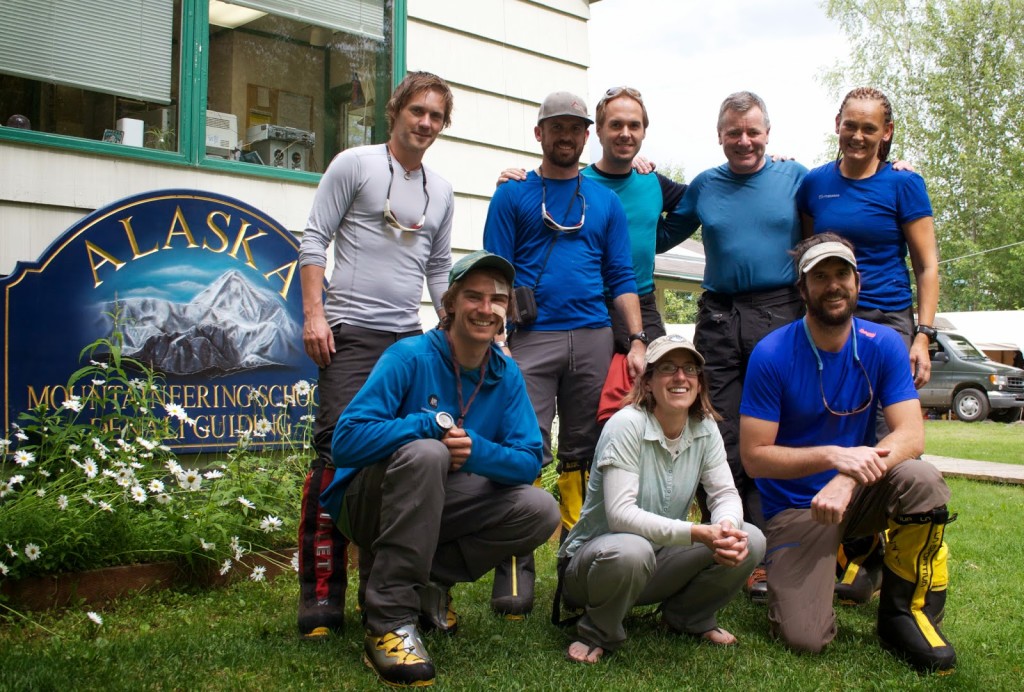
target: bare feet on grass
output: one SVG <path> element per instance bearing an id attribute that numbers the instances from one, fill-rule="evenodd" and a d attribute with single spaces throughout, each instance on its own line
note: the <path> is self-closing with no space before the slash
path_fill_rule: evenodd
<path id="1" fill-rule="evenodd" d="M 594 664 L 600 661 L 605 651 L 600 646 L 590 645 L 580 641 L 574 641 L 568 648 L 566 652 L 566 657 L 569 661 L 581 663 Z"/>

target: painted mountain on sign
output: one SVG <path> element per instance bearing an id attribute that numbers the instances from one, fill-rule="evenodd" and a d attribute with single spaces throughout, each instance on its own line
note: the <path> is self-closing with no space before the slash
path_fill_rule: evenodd
<path id="1" fill-rule="evenodd" d="M 301 347 L 300 330 L 288 314 L 285 306 L 273 291 L 251 284 L 238 270 L 229 270 L 187 303 L 178 303 L 158 298 L 140 297 L 118 300 L 118 306 L 125 337 L 123 354 L 148 363 L 163 373 L 177 375 L 220 375 L 289 363 Z"/>

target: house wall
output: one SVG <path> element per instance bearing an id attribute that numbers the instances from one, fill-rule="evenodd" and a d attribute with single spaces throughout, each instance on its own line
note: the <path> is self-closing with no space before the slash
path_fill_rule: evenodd
<path id="1" fill-rule="evenodd" d="M 453 244 L 456 253 L 480 248 L 487 205 L 499 172 L 509 166 L 534 167 L 539 161 L 540 147 L 533 137 L 537 108 L 547 92 L 570 89 L 591 101 L 587 88 L 589 1 L 583 0 L 408 0 L 407 69 L 433 71 L 450 81 L 456 99 L 452 126 L 429 151 L 426 161 L 453 182 L 456 198 Z M 280 181 L 186 166 L 119 158 L 0 140 L 0 274 L 12 273 L 17 261 L 35 261 L 47 246 L 77 219 L 120 198 L 154 189 L 197 188 L 233 196 L 262 210 L 296 233 L 302 233 L 316 184 Z"/>

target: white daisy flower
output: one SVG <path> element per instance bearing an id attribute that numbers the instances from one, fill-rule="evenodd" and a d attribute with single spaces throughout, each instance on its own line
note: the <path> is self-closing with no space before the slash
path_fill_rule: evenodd
<path id="1" fill-rule="evenodd" d="M 27 434 L 20 430 L 18 430 L 15 434 L 16 439 L 20 440 L 21 441 L 26 441 L 29 439 Z"/>
<path id="2" fill-rule="evenodd" d="M 37 474 L 45 478 L 49 478 L 52 474 L 50 472 L 44 469 L 37 469 Z"/>
<path id="3" fill-rule="evenodd" d="M 114 512 L 113 506 L 104 501 L 100 501 L 99 504 L 100 509 L 107 512 L 112 513 Z"/>
<path id="4" fill-rule="evenodd" d="M 292 556 L 290 561 L 293 571 L 299 572 L 299 553 L 295 552 Z"/>
<path id="5" fill-rule="evenodd" d="M 184 471 L 182 468 L 175 460 L 171 459 L 166 462 L 165 466 L 171 474 L 176 476 Z"/>
<path id="6" fill-rule="evenodd" d="M 135 485 L 131 487 L 130 491 L 132 499 L 138 503 L 141 504 L 145 503 L 147 499 L 147 494 L 143 488 L 139 485 Z"/>
<path id="7" fill-rule="evenodd" d="M 57 505 L 59 510 L 63 511 L 67 509 L 68 505 L 68 499 L 67 495 L 58 495 L 57 501 Z"/>
<path id="8" fill-rule="evenodd" d="M 148 488 L 149 492 L 154 493 L 159 493 L 163 492 L 165 488 L 164 484 L 161 480 L 157 479 L 152 479 L 148 484 Z"/>
<path id="9" fill-rule="evenodd" d="M 98 378 L 94 378 L 96 379 L 91 380 L 92 384 L 96 386 L 101 386 L 105 384 L 106 382 L 105 380 Z"/>
<path id="10" fill-rule="evenodd" d="M 303 379 L 302 379 L 293 384 L 293 390 L 296 395 L 304 396 L 309 394 L 311 390 L 311 386 L 309 382 Z"/>
<path id="11" fill-rule="evenodd" d="M 190 491 L 197 491 L 201 488 L 202 477 L 198 471 L 193 469 L 185 470 L 178 474 L 177 479 L 180 486 Z"/>
<path id="12" fill-rule="evenodd" d="M 76 412 L 80 412 L 82 409 L 81 397 L 74 395 L 69 398 L 64 400 L 62 403 L 63 408 Z"/>
<path id="13" fill-rule="evenodd" d="M 36 490 L 36 495 L 41 498 L 45 497 L 47 491 L 43 488 L 40 488 Z"/>
<path id="14" fill-rule="evenodd" d="M 77 453 L 81 450 L 81 446 L 77 444 L 71 443 L 68 447 L 69 452 L 73 453 Z"/>
<path id="15" fill-rule="evenodd" d="M 92 479 L 96 477 L 98 473 L 98 467 L 95 461 L 90 458 L 86 458 L 81 467 L 87 478 Z"/>
<path id="16" fill-rule="evenodd" d="M 9 573 L 9 569 L 7 565 L 1 561 L 0 562 L 0 576 L 7 576 Z"/>
<path id="17" fill-rule="evenodd" d="M 164 405 L 165 410 L 168 416 L 182 420 L 184 420 L 188 417 L 186 412 L 182 406 L 174 403 L 169 403 Z"/>
<path id="18" fill-rule="evenodd" d="M 255 582 L 260 582 L 265 580 L 266 570 L 265 566 L 260 565 L 253 568 L 252 572 L 249 576 L 249 579 Z"/>
<path id="19" fill-rule="evenodd" d="M 256 505 L 247 499 L 243 496 L 238 496 L 237 501 L 245 507 L 249 509 L 255 509 Z"/>
<path id="20" fill-rule="evenodd" d="M 41 551 L 38 545 L 34 543 L 27 543 L 24 548 L 25 555 L 29 561 L 34 561 L 38 559 L 41 555 Z"/>
<path id="21" fill-rule="evenodd" d="M 11 485 L 8 481 L 0 481 L 0 499 L 3 498 L 14 491 Z"/>
<path id="22" fill-rule="evenodd" d="M 151 450 L 155 449 L 159 442 L 154 441 L 150 441 L 140 437 L 136 438 L 136 442 L 147 450 Z"/>
<path id="23" fill-rule="evenodd" d="M 254 426 L 254 435 L 260 437 L 264 437 L 272 431 L 273 427 L 271 422 L 266 417 L 262 417 L 257 419 Z"/>
<path id="24" fill-rule="evenodd" d="M 12 475 L 8 480 L 11 486 L 17 485 L 23 483 L 25 476 L 21 474 Z"/>
<path id="25" fill-rule="evenodd" d="M 280 530 L 283 523 L 281 519 L 272 515 L 266 515 L 260 523 L 259 528 L 265 533 L 271 533 Z"/>
<path id="26" fill-rule="evenodd" d="M 89 611 L 87 614 L 88 619 L 97 625 L 101 626 L 103 624 L 103 620 L 101 616 L 97 613 L 93 611 Z"/>
<path id="27" fill-rule="evenodd" d="M 18 553 L 17 552 L 10 543 L 8 543 L 4 545 L 6 545 L 6 549 L 10 557 L 17 557 Z"/>
<path id="28" fill-rule="evenodd" d="M 208 551 L 212 550 L 216 548 L 216 544 L 212 542 L 208 542 L 201 538 L 199 538 L 200 544 L 203 551 Z"/>
<path id="29" fill-rule="evenodd" d="M 206 479 L 213 480 L 221 478 L 225 475 L 223 472 L 216 470 L 211 470 L 203 474 Z"/>
<path id="30" fill-rule="evenodd" d="M 158 493 L 155 497 L 157 503 L 162 505 L 169 504 L 172 498 L 169 494 L 165 493 Z"/>
<path id="31" fill-rule="evenodd" d="M 17 450 L 14 454 L 14 460 L 20 467 L 26 467 L 36 460 L 34 453 L 23 450 Z"/>
<path id="32" fill-rule="evenodd" d="M 82 498 L 87 504 L 94 505 L 96 504 L 95 500 L 92 498 L 91 493 L 86 493 L 82 494 Z"/>
<path id="33" fill-rule="evenodd" d="M 220 568 L 219 573 L 222 576 L 227 574 L 231 570 L 233 563 L 231 559 L 225 559 Z"/>
<path id="34" fill-rule="evenodd" d="M 0 452 L 4 451 L 9 448 L 12 443 L 10 439 L 6 438 L 0 438 Z"/>

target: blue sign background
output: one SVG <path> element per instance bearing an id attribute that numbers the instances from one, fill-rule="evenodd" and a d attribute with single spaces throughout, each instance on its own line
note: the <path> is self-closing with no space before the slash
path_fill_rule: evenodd
<path id="1" fill-rule="evenodd" d="M 5 430 L 30 406 L 30 391 L 36 400 L 45 395 L 59 408 L 68 376 L 79 367 L 82 347 L 111 333 L 110 313 L 116 300 L 126 317 L 126 354 L 151 363 L 164 375 L 173 399 L 199 421 L 199 431 L 183 425 L 181 438 L 166 442 L 182 452 L 235 446 L 238 436 L 260 415 L 274 420 L 277 434 L 291 428 L 307 410 L 313 393 L 286 409 L 276 407 L 301 379 L 313 382 L 317 368 L 304 353 L 301 340 L 302 313 L 297 242 L 293 235 L 266 214 L 231 197 L 193 190 L 161 190 L 126 198 L 83 218 L 52 243 L 36 263 L 19 263 L 12 274 L 0 279 L 4 313 L 0 334 L 4 346 L 2 382 Z M 262 411 L 251 401 L 254 389 L 269 398 L 271 405 Z"/>

